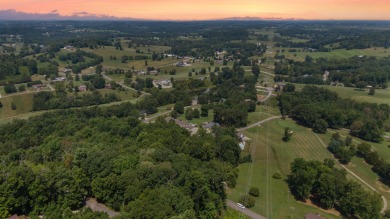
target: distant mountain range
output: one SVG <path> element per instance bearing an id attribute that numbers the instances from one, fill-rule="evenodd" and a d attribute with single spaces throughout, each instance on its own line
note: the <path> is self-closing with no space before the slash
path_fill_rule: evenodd
<path id="1" fill-rule="evenodd" d="M 17 11 L 13 9 L 8 9 L 10 10 L 0 10 L 0 20 L 142 20 L 144 19 L 126 18 L 121 18 L 113 16 L 96 14 L 92 14 L 87 12 L 78 12 L 68 16 L 59 14 L 57 10 L 52 11 L 49 13 L 32 13 Z"/>

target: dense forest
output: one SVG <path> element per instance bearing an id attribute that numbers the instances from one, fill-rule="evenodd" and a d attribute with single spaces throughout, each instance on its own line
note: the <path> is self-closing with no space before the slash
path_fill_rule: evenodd
<path id="1" fill-rule="evenodd" d="M 384 122 L 389 118 L 390 108 L 388 104 L 382 104 L 359 102 L 349 99 L 341 99 L 336 93 L 324 88 L 320 88 L 315 86 L 305 86 L 301 91 L 287 92 L 283 92 L 278 98 L 280 111 L 282 115 L 291 117 L 300 124 L 312 128 L 315 132 L 324 133 L 327 127 L 336 129 L 345 128 L 349 128 L 352 135 L 368 141 L 381 142 L 384 129 L 388 130 L 389 125 Z"/>
<path id="2" fill-rule="evenodd" d="M 6 217 L 12 214 L 38 215 L 43 214 L 51 218 L 65 218 L 67 209 L 75 210 L 82 207 L 86 197 L 94 197 L 116 210 L 121 210 L 122 214 L 121 218 L 164 218 L 176 216 L 186 218 L 213 218 L 219 216 L 225 205 L 225 196 L 224 183 L 234 187 L 237 173 L 234 168 L 238 163 L 240 151 L 234 129 L 216 129 L 215 137 L 203 131 L 196 135 L 190 137 L 189 132 L 172 123 L 168 123 L 162 119 L 153 124 L 143 124 L 138 121 L 139 114 L 134 105 L 124 104 L 106 108 L 89 108 L 77 110 L 63 110 L 31 118 L 26 121 L 18 120 L 0 127 L 0 153 L 2 174 L 0 178 L 0 217 Z"/>

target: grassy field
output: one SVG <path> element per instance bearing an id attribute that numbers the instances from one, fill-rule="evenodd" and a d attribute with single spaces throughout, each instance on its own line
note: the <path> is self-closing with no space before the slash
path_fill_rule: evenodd
<path id="1" fill-rule="evenodd" d="M 224 219 L 250 219 L 250 218 L 235 210 L 228 208 L 228 211 L 227 209 L 222 217 Z"/>
<path id="2" fill-rule="evenodd" d="M 251 209 L 260 214 L 270 218 L 290 218 L 294 217 L 301 218 L 307 213 L 320 213 L 327 218 L 339 218 L 335 211 L 324 211 L 315 207 L 296 201 L 289 194 L 287 184 L 283 181 L 289 173 L 290 164 L 294 158 L 301 157 L 311 161 L 313 159 L 321 161 L 326 158 L 333 158 L 331 154 L 320 142 L 311 130 L 297 125 L 294 121 L 278 119 L 248 130 L 243 133 L 252 139 L 251 144 L 256 146 L 253 168 L 248 164 L 243 164 L 239 165 L 239 176 L 236 188 L 229 190 L 229 199 L 237 202 L 241 194 L 244 194 L 249 187 L 254 186 L 260 188 L 260 197 L 256 199 L 256 205 Z M 370 166 L 365 163 L 363 159 L 355 157 L 347 167 L 348 168 L 379 191 L 388 200 L 390 200 L 390 192 L 389 188 L 378 181 L 378 176 L 372 171 Z M 372 144 L 374 150 L 376 150 L 387 159 L 389 159 L 390 149 L 385 146 L 389 142 L 384 142 L 380 144 Z M 285 127 L 289 127 L 294 133 L 290 142 L 284 142 L 281 140 Z M 316 135 L 327 145 L 329 142 L 333 131 L 326 134 Z M 275 173 L 280 173 L 284 179 L 275 179 L 271 176 Z M 362 184 L 364 188 L 369 189 L 354 177 L 348 174 L 346 178 L 354 180 Z M 347 131 L 341 130 L 340 133 L 344 136 L 348 135 Z M 360 139 L 353 139 L 360 142 Z"/>
<path id="3" fill-rule="evenodd" d="M 362 90 L 357 89 L 348 87 L 330 86 L 320 86 L 336 92 L 342 97 L 345 98 L 349 98 L 357 100 L 363 102 L 377 103 L 381 103 L 390 104 L 390 88 L 384 89 L 376 89 L 375 91 L 375 95 L 371 96 L 372 95 L 368 95 L 369 90 L 368 89 Z"/>
<path id="4" fill-rule="evenodd" d="M 371 170 L 371 166 L 366 163 L 363 158 L 354 157 L 351 161 L 346 167 L 372 186 L 384 196 L 390 202 L 390 191 L 388 187 L 379 181 L 379 177 L 376 173 Z M 373 149 L 379 153 L 381 157 L 382 157 L 388 162 L 390 162 L 390 150 L 387 146 L 389 143 L 385 141 L 381 143 L 374 143 L 366 142 L 371 144 Z M 322 135 L 318 135 L 327 146 L 330 142 L 331 136 L 335 131 L 335 130 L 331 130 L 326 134 Z M 347 131 L 343 130 L 336 130 L 344 138 L 348 135 Z M 354 141 L 352 142 L 356 145 L 363 141 L 353 137 Z M 351 176 L 347 178 L 356 179 Z"/>
<path id="5" fill-rule="evenodd" d="M 10 117 L 25 113 L 30 112 L 32 108 L 32 105 L 33 93 L 28 93 L 24 94 L 7 97 L 4 97 L 0 99 L 1 103 L 2 101 L 3 106 L 0 110 L 0 118 Z M 16 109 L 12 111 L 11 106 L 13 102 L 16 105 Z"/>
<path id="6" fill-rule="evenodd" d="M 90 49 L 84 48 L 84 50 L 88 52 L 92 52 L 103 57 L 104 59 L 102 65 L 106 67 L 113 68 L 120 68 L 129 69 L 134 66 L 135 69 L 146 69 L 145 60 L 133 60 L 126 63 L 121 63 L 121 57 L 125 55 L 130 56 L 142 55 L 150 57 L 153 52 L 163 52 L 169 49 L 169 47 L 158 46 L 142 47 L 137 47 L 142 53 L 136 53 L 136 49 L 132 48 L 127 48 L 127 46 L 123 46 L 123 50 L 118 50 L 112 46 L 107 46 L 103 48 L 94 49 Z M 174 64 L 174 63 L 179 62 L 175 59 L 167 58 L 160 61 L 147 60 L 149 66 L 153 67 L 157 67 Z M 110 57 L 112 56 L 116 56 L 116 60 L 111 60 Z"/>
<path id="7" fill-rule="evenodd" d="M 307 54 L 308 55 L 314 58 L 321 58 L 319 57 L 328 58 L 334 58 L 338 59 L 345 58 L 351 58 L 349 57 L 364 55 L 369 56 L 386 57 L 390 55 L 390 49 L 378 48 L 358 49 L 354 49 L 350 50 L 342 49 L 333 50 L 329 52 L 288 52 L 288 48 L 284 48 L 286 52 L 281 52 L 278 54 L 287 56 L 286 57 L 286 58 L 293 59 L 297 61 L 304 61 L 304 60 Z M 281 49 L 283 48 L 279 48 L 277 49 Z"/>
<path id="8" fill-rule="evenodd" d="M 290 164 L 294 158 L 301 157 L 308 159 L 314 159 L 322 161 L 325 158 L 331 158 L 331 154 L 323 147 L 319 146 L 319 141 L 311 131 L 297 125 L 292 120 L 282 120 L 278 119 L 267 123 L 261 126 L 247 130 L 244 134 L 252 139 L 251 144 L 256 146 L 254 161 L 254 167 L 251 172 L 250 164 L 242 164 L 238 167 L 240 172 L 236 188 L 231 190 L 228 198 L 237 202 L 241 194 L 245 193 L 246 185 L 258 187 L 260 191 L 260 197 L 256 199 L 256 205 L 251 209 L 254 211 L 269 218 L 302 218 L 307 213 L 320 213 L 327 218 L 340 218 L 337 216 L 323 211 L 317 208 L 295 201 L 288 191 L 288 187 L 284 180 L 289 173 Z M 282 141 L 285 126 L 291 128 L 294 133 L 291 141 L 287 143 Z M 275 179 L 271 176 L 275 173 L 280 173 L 284 179 Z M 268 172 L 267 165 L 269 166 Z"/>
<path id="9" fill-rule="evenodd" d="M 35 114 L 30 114 L 31 110 L 32 110 L 33 98 L 34 93 L 22 93 L 24 94 L 9 96 L 3 96 L 0 100 L 4 106 L 0 110 L 0 119 L 4 119 L 4 121 L 8 121 L 7 118 L 11 118 L 11 120 L 15 118 L 19 118 L 19 115 L 22 119 L 25 116 L 29 117 Z M 110 93 L 114 93 L 119 96 L 122 101 L 127 101 L 136 99 L 136 92 L 132 90 L 123 91 L 119 91 L 108 89 L 102 89 L 98 91 L 103 95 Z M 89 91 L 84 92 L 80 92 L 78 95 L 93 93 Z M 16 109 L 12 111 L 12 103 L 16 104 Z M 70 93 L 67 95 L 74 95 L 74 93 Z"/>

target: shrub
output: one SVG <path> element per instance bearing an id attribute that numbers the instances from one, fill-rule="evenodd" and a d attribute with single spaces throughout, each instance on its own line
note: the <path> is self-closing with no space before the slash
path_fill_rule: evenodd
<path id="1" fill-rule="evenodd" d="M 254 206 L 255 204 L 255 199 L 252 197 L 248 195 L 243 195 L 242 197 L 241 195 L 239 202 L 243 204 L 245 207 L 250 208 Z"/>
<path id="2" fill-rule="evenodd" d="M 256 187 L 251 187 L 249 192 L 249 196 L 250 195 L 254 197 L 259 197 L 260 193 L 258 188 Z"/>
<path id="3" fill-rule="evenodd" d="M 281 179 L 282 177 L 283 176 L 279 173 L 277 172 L 275 173 L 271 176 L 275 179 Z"/>

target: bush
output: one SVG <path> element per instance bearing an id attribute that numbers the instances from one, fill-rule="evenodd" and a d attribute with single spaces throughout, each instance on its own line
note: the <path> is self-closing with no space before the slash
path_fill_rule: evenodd
<path id="1" fill-rule="evenodd" d="M 241 164 L 244 163 L 251 163 L 252 161 L 251 156 L 249 153 L 248 155 L 240 157 L 239 163 Z"/>
<path id="2" fill-rule="evenodd" d="M 21 85 L 18 87 L 18 91 L 21 92 L 25 91 L 26 89 L 25 85 Z"/>
<path id="3" fill-rule="evenodd" d="M 255 204 L 255 199 L 252 197 L 248 195 L 243 195 L 242 197 L 241 195 L 239 202 L 243 204 L 246 208 L 250 208 L 254 206 Z"/>
<path id="4" fill-rule="evenodd" d="M 327 130 L 328 124 L 324 119 L 319 119 L 317 120 L 316 120 L 313 126 L 313 131 L 320 134 L 325 134 Z"/>
<path id="5" fill-rule="evenodd" d="M 283 176 L 279 173 L 277 172 L 275 173 L 271 176 L 275 179 L 281 179 L 282 177 Z"/>
<path id="6" fill-rule="evenodd" d="M 16 110 L 17 108 L 14 102 L 12 102 L 11 107 L 12 110 Z"/>
<path id="7" fill-rule="evenodd" d="M 250 195 L 254 197 L 259 197 L 260 193 L 258 188 L 256 187 L 251 187 L 249 192 L 249 196 Z"/>

